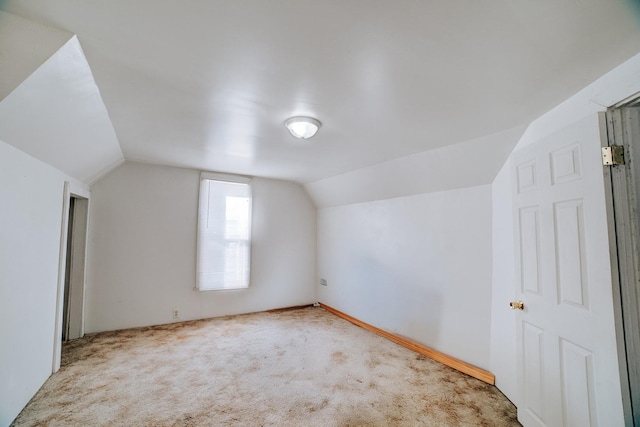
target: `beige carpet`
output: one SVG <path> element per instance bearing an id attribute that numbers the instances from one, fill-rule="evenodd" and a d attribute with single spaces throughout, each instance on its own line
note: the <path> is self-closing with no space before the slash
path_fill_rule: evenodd
<path id="1" fill-rule="evenodd" d="M 50 378 L 14 422 L 13 426 L 508 426 L 517 425 L 514 406 L 494 387 L 462 374 L 366 331 L 319 308 L 307 308 L 276 313 L 261 313 L 89 335 L 64 345 L 61 370 Z"/>

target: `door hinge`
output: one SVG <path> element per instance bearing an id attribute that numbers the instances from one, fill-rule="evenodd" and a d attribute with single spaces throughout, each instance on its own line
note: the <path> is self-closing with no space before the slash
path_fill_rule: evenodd
<path id="1" fill-rule="evenodd" d="M 607 166 L 620 165 L 625 165 L 624 156 L 624 146 L 619 146 L 614 146 L 602 147 L 602 157 L 603 165 Z"/>

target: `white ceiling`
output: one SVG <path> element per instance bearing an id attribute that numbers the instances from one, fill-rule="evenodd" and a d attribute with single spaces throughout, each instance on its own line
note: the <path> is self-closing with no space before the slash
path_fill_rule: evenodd
<path id="1" fill-rule="evenodd" d="M 0 3 L 1 8 L 31 21 L 77 35 L 126 159 L 132 160 L 285 179 L 306 183 L 409 155 L 474 139 L 526 124 L 640 50 L 640 21 L 627 0 L 445 0 L 348 0 L 203 0 L 179 1 L 157 0 L 11 0 Z M 294 140 L 283 127 L 283 120 L 293 115 L 311 115 L 324 123 L 317 136 L 305 142 Z M 18 48 L 29 49 L 29 40 L 20 41 Z"/>

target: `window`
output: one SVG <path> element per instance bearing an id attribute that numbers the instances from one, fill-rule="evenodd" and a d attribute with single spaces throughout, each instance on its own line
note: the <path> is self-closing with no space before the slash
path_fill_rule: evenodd
<path id="1" fill-rule="evenodd" d="M 251 213 L 252 198 L 250 178 L 202 172 L 200 182 L 200 192 L 198 222 L 197 265 L 197 288 L 202 291 L 248 288 L 249 284 L 250 266 Z"/>

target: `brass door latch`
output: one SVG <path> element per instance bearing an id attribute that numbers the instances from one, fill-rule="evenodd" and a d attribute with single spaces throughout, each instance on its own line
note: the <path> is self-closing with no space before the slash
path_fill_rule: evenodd
<path id="1" fill-rule="evenodd" d="M 508 304 L 510 305 L 511 309 L 516 310 L 523 310 L 524 308 L 524 303 L 521 301 L 513 301 Z"/>

